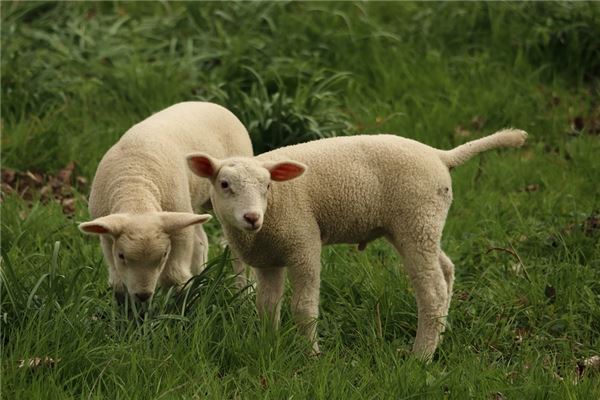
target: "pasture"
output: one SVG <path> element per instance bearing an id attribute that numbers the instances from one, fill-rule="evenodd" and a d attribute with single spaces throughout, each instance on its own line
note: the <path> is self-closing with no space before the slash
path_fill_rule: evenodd
<path id="1" fill-rule="evenodd" d="M 359 3 L 283 2 L 253 3 L 1 2 L 1 109 L 2 149 L 0 367 L 0 396 L 7 399 L 136 399 L 369 398 L 600 399 L 600 366 L 591 363 L 600 352 L 600 5 L 596 3 Z M 354 245 L 324 248 L 319 329 L 322 356 L 307 357 L 308 344 L 296 333 L 287 301 L 283 306 L 281 330 L 274 335 L 256 316 L 253 294 L 243 295 L 234 288 L 229 253 L 218 244 L 222 233 L 215 218 L 206 227 L 211 243 L 209 267 L 179 296 L 163 290 L 143 318 L 131 318 L 114 303 L 106 282 L 107 273 L 97 239 L 80 234 L 76 224 L 89 218 L 85 197 L 101 156 L 131 125 L 169 105 L 184 100 L 211 100 L 232 110 L 249 129 L 256 154 L 288 144 L 329 136 L 363 133 L 393 133 L 447 149 L 510 125 L 530 132 L 526 147 L 485 153 L 452 172 L 454 200 L 444 233 L 443 248 L 456 265 L 455 289 L 443 340 L 430 365 L 409 357 L 417 324 L 415 300 L 397 255 L 382 239 L 360 253 Z"/>

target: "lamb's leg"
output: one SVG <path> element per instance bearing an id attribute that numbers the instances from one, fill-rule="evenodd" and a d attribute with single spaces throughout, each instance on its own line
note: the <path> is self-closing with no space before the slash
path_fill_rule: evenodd
<path id="1" fill-rule="evenodd" d="M 185 229 L 171 236 L 171 250 L 165 266 L 159 280 L 161 286 L 166 287 L 174 287 L 180 290 L 186 282 L 192 278 L 191 265 L 194 253 L 195 237 L 195 230 Z"/>
<path id="2" fill-rule="evenodd" d="M 195 228 L 193 252 L 191 263 L 191 273 L 194 275 L 199 275 L 204 269 L 206 263 L 208 259 L 208 248 L 209 248 L 207 235 L 201 225 L 196 225 Z"/>
<path id="3" fill-rule="evenodd" d="M 285 268 L 255 268 L 254 273 L 257 279 L 256 302 L 257 310 L 260 318 L 268 318 L 275 330 L 279 327 L 281 300 L 283 295 L 285 272 Z"/>
<path id="4" fill-rule="evenodd" d="M 312 354 L 316 355 L 320 353 L 317 334 L 317 322 L 319 314 L 320 274 L 321 267 L 320 258 L 320 243 L 319 248 L 316 254 L 312 254 L 306 262 L 289 267 L 289 277 L 293 292 L 291 302 L 292 312 L 299 330 L 304 335 L 312 342 Z"/>
<path id="5" fill-rule="evenodd" d="M 448 315 L 451 299 L 453 291 L 454 273 L 454 265 L 445 253 L 440 249 L 439 252 L 439 261 L 443 272 L 447 287 L 447 292 L 448 294 L 446 308 L 446 316 Z"/>
<path id="6" fill-rule="evenodd" d="M 242 260 L 232 251 L 233 257 L 234 257 L 232 262 L 234 274 L 236 275 L 235 284 L 238 289 L 242 290 L 246 288 L 250 285 L 255 288 L 256 286 L 256 280 L 252 269 L 246 267 Z"/>
<path id="7" fill-rule="evenodd" d="M 247 285 L 247 279 L 246 275 L 245 266 L 239 257 L 234 257 L 232 262 L 233 266 L 233 270 L 235 275 L 235 284 L 238 289 L 244 289 Z"/>
<path id="8" fill-rule="evenodd" d="M 405 266 L 416 296 L 418 312 L 418 322 L 417 333 L 412 353 L 425 360 L 429 360 L 435 351 L 439 340 L 440 334 L 443 330 L 448 306 L 448 286 L 439 260 L 438 247 L 428 248 L 426 242 L 418 245 L 403 246 L 398 243 L 394 243 L 405 261 Z"/>

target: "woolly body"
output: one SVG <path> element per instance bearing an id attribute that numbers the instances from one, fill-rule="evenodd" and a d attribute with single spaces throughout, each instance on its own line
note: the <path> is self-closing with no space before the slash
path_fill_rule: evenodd
<path id="1" fill-rule="evenodd" d="M 522 131 L 508 129 L 448 151 L 442 151 L 412 140 L 391 135 L 340 137 L 325 139 L 278 149 L 252 158 L 207 159 L 214 170 L 211 177 L 197 161 L 203 159 L 203 155 L 188 155 L 190 168 L 201 176 L 210 177 L 212 182 L 211 197 L 215 212 L 221 222 L 226 238 L 233 250 L 246 263 L 254 267 L 257 279 L 257 305 L 260 313 L 272 316 L 274 324 L 278 324 L 280 301 L 283 291 L 284 267 L 288 267 L 288 274 L 293 288 L 292 310 L 302 330 L 314 343 L 313 351 L 318 352 L 316 337 L 316 319 L 318 315 L 321 245 L 340 243 L 358 243 L 363 249 L 367 242 L 383 236 L 391 242 L 403 258 L 405 266 L 416 294 L 419 316 L 417 335 L 413 351 L 427 359 L 435 351 L 449 306 L 454 274 L 452 263 L 440 248 L 442 231 L 452 199 L 451 180 L 449 170 L 482 151 L 498 147 L 517 147 L 523 144 L 526 134 Z M 279 174 L 294 170 L 294 164 L 285 165 L 290 161 L 296 162 L 298 168 L 306 167 L 304 174 L 296 179 L 269 184 L 269 178 L 282 181 Z M 224 179 L 233 195 L 222 194 L 219 185 Z"/>
<path id="2" fill-rule="evenodd" d="M 131 293 L 153 293 L 157 283 L 164 286 L 183 285 L 192 275 L 200 272 L 207 258 L 208 242 L 200 223 L 206 221 L 190 214 L 209 204 L 209 184 L 192 176 L 186 165 L 184 156 L 191 151 L 205 151 L 218 157 L 237 156 L 252 156 L 252 145 L 246 129 L 230 111 L 216 104 L 201 102 L 186 102 L 176 104 L 157 113 L 130 128 L 103 157 L 96 172 L 89 199 L 90 216 L 98 219 L 79 226 L 88 233 L 101 233 L 100 240 L 109 270 L 109 283 L 119 297 L 126 289 Z M 161 268 L 147 261 L 159 258 L 170 248 L 168 258 Z M 128 265 L 119 265 L 116 246 L 126 252 Z M 108 232 L 103 231 L 93 222 L 101 222 Z M 128 279 L 123 275 L 137 269 Z M 164 212 L 178 212 L 169 218 Z"/>

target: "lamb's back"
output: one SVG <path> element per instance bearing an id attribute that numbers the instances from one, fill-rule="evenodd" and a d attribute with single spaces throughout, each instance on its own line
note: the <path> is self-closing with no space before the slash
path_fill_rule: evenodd
<path id="1" fill-rule="evenodd" d="M 285 197 L 294 199 L 298 203 L 294 208 L 304 210 L 310 209 L 319 224 L 324 243 L 346 242 L 353 243 L 379 236 L 393 213 L 399 213 L 411 205 L 403 198 L 422 197 L 449 177 L 447 171 L 437 156 L 437 150 L 416 141 L 392 135 L 361 135 L 324 139 L 278 149 L 258 156 L 259 159 L 277 161 L 287 158 L 307 164 L 308 168 L 304 176 L 292 181 L 281 183 L 278 189 L 293 193 Z"/>
<path id="2" fill-rule="evenodd" d="M 130 128 L 112 148 L 105 154 L 98 167 L 94 180 L 90 197 L 90 209 L 93 215 L 106 215 L 114 181 L 124 177 L 136 176 L 149 181 L 158 188 L 162 210 L 168 211 L 184 211 L 181 207 L 189 206 L 190 200 L 195 208 L 209 200 L 209 183 L 194 176 L 186 165 L 185 156 L 193 152 L 205 152 L 219 158 L 237 155 L 252 156 L 252 147 L 246 129 L 230 111 L 216 104 L 203 102 L 186 102 L 176 104 L 156 113 Z"/>

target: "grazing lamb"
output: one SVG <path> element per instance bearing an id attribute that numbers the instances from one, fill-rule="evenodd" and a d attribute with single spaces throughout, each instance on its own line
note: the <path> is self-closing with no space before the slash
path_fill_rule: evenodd
<path id="1" fill-rule="evenodd" d="M 184 156 L 191 151 L 205 151 L 217 157 L 240 156 L 253 156 L 252 145 L 245 127 L 229 110 L 215 104 L 202 102 L 186 102 L 176 104 L 153 115 L 129 129 L 104 156 L 99 165 L 93 182 L 89 200 L 89 211 L 94 220 L 78 225 L 84 233 L 99 235 L 109 274 L 109 282 L 119 303 L 125 299 L 125 290 L 135 300 L 143 302 L 151 298 L 157 285 L 178 287 L 203 269 L 208 253 L 208 241 L 201 224 L 209 219 L 211 215 L 198 215 L 193 213 L 209 203 L 209 183 L 195 178 L 186 165 Z M 242 263 L 235 263 L 237 274 L 243 271 Z"/>
<path id="2" fill-rule="evenodd" d="M 282 148 L 254 157 L 215 158 L 205 154 L 188 154 L 188 164 L 194 174 L 210 179 L 212 204 L 230 245 L 244 262 L 254 267 L 257 280 L 257 308 L 261 316 L 269 316 L 277 328 L 286 266 L 292 288 L 292 311 L 300 329 L 313 343 L 313 352 L 318 353 L 316 326 L 319 304 L 321 245 L 340 243 L 358 243 L 360 248 L 380 236 L 388 239 L 402 257 L 416 296 L 418 311 L 418 327 L 413 352 L 422 358 L 429 359 L 436 349 L 449 307 L 455 268 L 440 246 L 442 231 L 452 199 L 450 169 L 463 163 L 480 152 L 499 147 L 519 147 L 525 142 L 526 132 L 514 129 L 506 129 L 484 138 L 470 142 L 448 151 L 439 150 L 413 140 L 390 135 L 361 136 L 329 138 Z"/>

